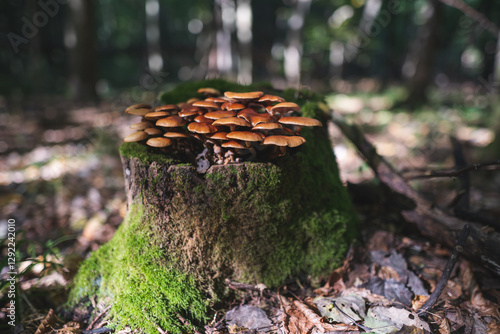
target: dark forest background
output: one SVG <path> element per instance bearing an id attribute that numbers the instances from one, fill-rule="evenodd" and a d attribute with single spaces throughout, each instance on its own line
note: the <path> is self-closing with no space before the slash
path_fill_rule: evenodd
<path id="1" fill-rule="evenodd" d="M 244 83 L 267 80 L 278 86 L 306 86 L 325 91 L 335 91 L 338 80 L 356 80 L 367 77 L 376 79 L 383 87 L 394 83 L 407 86 L 409 103 L 422 103 L 429 85 L 444 88 L 456 82 L 473 82 L 485 91 L 495 88 L 495 65 L 498 69 L 498 30 L 496 25 L 500 25 L 500 2 L 488 0 L 416 0 L 291 0 L 275 1 L 253 0 L 218 0 L 210 1 L 148 0 L 142 1 L 120 0 L 47 0 L 33 1 L 5 0 L 0 2 L 0 25 L 3 37 L 0 52 L 0 93 L 17 98 L 34 94 L 54 94 L 80 98 L 103 98 L 126 88 L 139 87 L 143 90 L 158 90 L 176 82 L 214 77 L 223 77 Z"/>

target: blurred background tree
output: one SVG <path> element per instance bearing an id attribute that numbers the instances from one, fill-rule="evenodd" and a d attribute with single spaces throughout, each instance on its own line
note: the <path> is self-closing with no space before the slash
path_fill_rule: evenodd
<path id="1" fill-rule="evenodd" d="M 490 89 L 495 84 L 495 58 L 498 48 L 498 30 L 495 24 L 500 24 L 500 2 L 485 0 L 443 0 L 291 0 L 275 1 L 253 0 L 217 0 L 211 1 L 147 0 L 141 1 L 121 0 L 51 0 L 29 1 L 7 0 L 0 3 L 0 24 L 3 34 L 0 61 L 1 74 L 0 93 L 7 96 L 24 96 L 34 94 L 63 94 L 71 97 L 87 99 L 106 97 L 123 89 L 139 85 L 146 89 L 163 87 L 167 84 L 210 77 L 222 77 L 245 83 L 267 80 L 280 87 L 305 85 L 324 91 L 336 90 L 336 81 L 369 77 L 377 80 L 381 88 L 397 82 L 408 88 L 408 103 L 417 104 L 425 101 L 429 84 L 443 88 L 451 83 L 471 81 Z M 480 19 L 455 7 L 462 3 L 480 15 Z"/>

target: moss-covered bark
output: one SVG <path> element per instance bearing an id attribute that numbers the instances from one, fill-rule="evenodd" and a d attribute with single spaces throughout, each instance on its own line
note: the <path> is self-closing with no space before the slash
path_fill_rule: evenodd
<path id="1" fill-rule="evenodd" d="M 210 167 L 206 174 L 198 174 L 194 167 L 139 144 L 129 143 L 123 144 L 120 150 L 125 173 L 129 207 L 128 217 L 112 240 L 93 255 L 84 265 L 76 279 L 72 295 L 73 302 L 90 295 L 109 296 L 114 300 L 113 314 L 122 325 L 131 324 L 152 332 L 156 331 L 155 324 L 172 332 L 180 331 L 177 313 L 195 323 L 205 320 L 208 304 L 224 295 L 224 278 L 273 286 L 281 284 L 287 278 L 304 274 L 319 275 L 327 274 L 339 263 L 355 233 L 356 225 L 355 215 L 346 192 L 339 179 L 337 167 L 325 128 L 302 131 L 307 143 L 295 154 L 282 157 L 271 163 L 247 163 Z M 196 88 L 209 86 L 225 90 L 243 90 L 247 88 L 222 81 L 183 84 L 175 90 L 163 95 L 163 103 L 177 103 L 196 95 Z M 317 96 L 298 94 L 292 90 L 280 93 L 285 99 L 299 102 L 305 116 L 322 118 L 322 101 Z"/>

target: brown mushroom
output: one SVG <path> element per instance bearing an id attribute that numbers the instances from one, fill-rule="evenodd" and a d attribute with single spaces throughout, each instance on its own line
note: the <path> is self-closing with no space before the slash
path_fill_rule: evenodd
<path id="1" fill-rule="evenodd" d="M 233 117 L 237 114 L 233 111 L 227 110 L 219 110 L 217 111 L 207 112 L 204 116 L 207 118 L 214 120 L 227 117 Z"/>
<path id="2" fill-rule="evenodd" d="M 195 117 L 194 120 L 195 122 L 202 123 L 207 123 L 212 124 L 213 120 L 206 117 L 202 115 Z"/>
<path id="3" fill-rule="evenodd" d="M 152 123 L 147 121 L 145 121 L 141 122 L 135 123 L 130 126 L 130 129 L 135 130 L 143 130 L 147 128 L 153 127 L 153 125 Z"/>
<path id="4" fill-rule="evenodd" d="M 166 104 L 168 105 L 164 105 L 156 107 L 154 109 L 155 112 L 160 111 L 165 111 L 170 113 L 171 114 L 178 111 L 180 109 L 179 106 L 178 106 L 174 104 Z"/>
<path id="5" fill-rule="evenodd" d="M 188 125 L 188 130 L 195 133 L 202 134 L 214 133 L 217 132 L 217 128 L 214 126 L 208 123 L 198 122 L 193 122 L 189 124 Z"/>
<path id="6" fill-rule="evenodd" d="M 253 126 L 254 126 L 260 123 L 266 123 L 275 121 L 275 118 L 268 114 L 258 114 L 256 115 L 250 116 L 250 121 L 252 125 Z"/>
<path id="7" fill-rule="evenodd" d="M 259 98 L 258 102 L 269 104 L 270 103 L 276 103 L 285 102 L 285 99 L 281 97 L 274 95 L 272 95 L 266 94 Z"/>
<path id="8" fill-rule="evenodd" d="M 186 123 L 184 119 L 178 116 L 168 116 L 170 117 L 163 118 L 161 119 L 156 122 L 156 126 L 167 127 L 178 127 L 182 126 Z"/>
<path id="9" fill-rule="evenodd" d="M 288 125 L 292 125 L 295 126 L 295 132 L 297 135 L 301 133 L 302 127 L 307 126 L 320 126 L 322 125 L 320 121 L 316 119 L 312 118 L 295 116 L 291 116 L 287 117 L 283 117 L 279 119 L 279 123 Z"/>
<path id="10" fill-rule="evenodd" d="M 162 135 L 163 133 L 160 129 L 153 127 L 148 128 L 144 129 L 144 132 L 151 136 L 155 136 Z"/>
<path id="11" fill-rule="evenodd" d="M 160 119 L 165 117 L 170 116 L 170 112 L 166 111 L 153 111 L 155 112 L 150 112 L 148 113 L 144 116 L 147 120 L 156 121 Z"/>
<path id="12" fill-rule="evenodd" d="M 207 137 L 214 140 L 230 140 L 227 137 L 227 132 L 217 132 L 211 135 L 208 135 Z"/>
<path id="13" fill-rule="evenodd" d="M 219 109 L 219 105 L 214 102 L 207 101 L 201 100 L 202 101 L 197 101 L 192 104 L 193 106 L 208 109 L 208 110 L 215 109 Z"/>
<path id="14" fill-rule="evenodd" d="M 251 122 L 251 116 L 259 115 L 260 114 L 253 109 L 251 108 L 246 108 L 237 113 L 237 117 L 242 118 L 249 122 Z"/>
<path id="15" fill-rule="evenodd" d="M 255 148 L 253 147 L 252 146 L 252 142 L 259 142 L 263 141 L 263 137 L 261 134 L 249 131 L 234 131 L 227 134 L 227 138 L 230 139 L 234 139 L 244 141 L 247 149 L 251 152 L 251 157 L 247 160 L 251 161 L 255 158 L 256 154 Z"/>
<path id="16" fill-rule="evenodd" d="M 209 97 L 204 100 L 206 101 L 213 102 L 221 105 L 222 104 L 223 104 L 228 101 L 227 100 L 223 98 L 219 97 Z"/>
<path id="17" fill-rule="evenodd" d="M 202 87 L 204 88 L 199 88 L 197 91 L 197 93 L 202 94 L 208 96 L 220 96 L 221 94 L 222 93 L 218 90 L 214 88 L 208 87 Z"/>
<path id="18" fill-rule="evenodd" d="M 228 126 L 232 132 L 235 130 L 237 126 L 248 127 L 252 125 L 244 119 L 236 117 L 224 117 L 226 118 L 221 118 L 213 122 L 212 125 L 217 126 Z"/>
<path id="19" fill-rule="evenodd" d="M 169 138 L 189 138 L 190 136 L 188 134 L 180 132 L 167 132 L 163 134 L 164 137 Z"/>
<path id="20" fill-rule="evenodd" d="M 273 116 L 279 115 L 278 117 L 288 112 L 296 111 L 300 111 L 300 107 L 295 103 L 291 102 L 281 102 L 269 108 L 265 109 Z"/>
<path id="21" fill-rule="evenodd" d="M 224 110 L 237 111 L 241 110 L 245 108 L 245 105 L 240 103 L 234 102 L 225 102 L 225 103 L 221 105 L 221 109 Z"/>
<path id="22" fill-rule="evenodd" d="M 263 144 L 264 145 L 274 145 L 282 147 L 288 146 L 289 147 L 296 147 L 301 145 L 307 141 L 302 137 L 298 136 L 290 136 L 276 135 L 272 135 L 274 136 L 269 136 L 264 139 Z"/>
<path id="23" fill-rule="evenodd" d="M 125 112 L 129 114 L 141 116 L 145 116 L 148 113 L 152 111 L 152 107 L 150 105 L 146 104 L 135 104 L 137 105 L 128 106 L 130 107 L 126 108 Z"/>
<path id="24" fill-rule="evenodd" d="M 259 91 L 249 92 L 235 92 L 225 91 L 224 96 L 232 100 L 244 101 L 248 101 L 257 99 L 264 95 L 264 93 Z"/>
<path id="25" fill-rule="evenodd" d="M 279 147 L 279 154 L 277 155 L 281 156 L 286 154 L 286 147 L 296 147 L 301 145 L 307 141 L 302 137 L 298 136 L 296 136 L 295 136 L 272 135 L 265 138 L 262 144 L 265 145 L 273 145 Z"/>
<path id="26" fill-rule="evenodd" d="M 173 142 L 169 139 L 164 137 L 157 137 L 155 138 L 151 138 L 145 143 L 149 146 L 160 148 L 168 147 L 168 146 L 172 145 Z"/>
<path id="27" fill-rule="evenodd" d="M 148 134 L 143 131 L 138 131 L 136 132 L 131 134 L 124 138 L 124 142 L 136 142 L 144 140 L 147 138 L 148 138 Z"/>

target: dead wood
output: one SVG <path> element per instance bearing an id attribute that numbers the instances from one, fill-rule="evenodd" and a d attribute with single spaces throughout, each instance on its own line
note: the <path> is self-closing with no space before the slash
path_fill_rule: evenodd
<path id="1" fill-rule="evenodd" d="M 413 208 L 402 208 L 401 213 L 405 220 L 414 224 L 423 235 L 450 248 L 454 247 L 460 233 L 467 223 L 470 227 L 471 231 L 468 242 L 468 246 L 463 255 L 476 261 L 481 261 L 485 266 L 500 276 L 500 233 L 493 231 L 476 222 L 468 222 L 448 214 L 425 198 L 410 186 L 404 178 L 382 157 L 376 152 L 376 148 L 367 140 L 359 126 L 347 124 L 341 116 L 333 113 L 332 120 L 340 128 L 343 133 L 357 148 L 359 153 L 376 174 L 379 180 L 397 194 L 402 195 L 413 202 Z"/>

